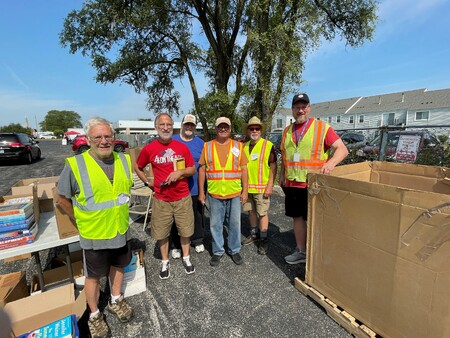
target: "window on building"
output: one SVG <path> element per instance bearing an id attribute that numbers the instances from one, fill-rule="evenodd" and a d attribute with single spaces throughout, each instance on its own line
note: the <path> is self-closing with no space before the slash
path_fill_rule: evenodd
<path id="1" fill-rule="evenodd" d="M 364 123 L 364 115 L 359 115 L 359 123 Z"/>
<path id="2" fill-rule="evenodd" d="M 429 120 L 429 111 L 424 111 L 420 112 L 416 112 L 415 115 L 415 120 L 418 121 L 425 120 Z"/>
<path id="3" fill-rule="evenodd" d="M 339 123 L 341 122 L 341 117 L 339 114 L 336 118 L 336 122 Z"/>
<path id="4" fill-rule="evenodd" d="M 278 119 L 277 118 L 276 123 L 277 128 L 283 128 L 282 121 L 282 119 Z"/>
<path id="5" fill-rule="evenodd" d="M 328 118 L 328 123 L 332 123 L 332 118 L 330 115 Z"/>
<path id="6" fill-rule="evenodd" d="M 352 124 L 354 123 L 354 116 L 352 115 L 350 116 L 349 117 L 349 123 Z"/>

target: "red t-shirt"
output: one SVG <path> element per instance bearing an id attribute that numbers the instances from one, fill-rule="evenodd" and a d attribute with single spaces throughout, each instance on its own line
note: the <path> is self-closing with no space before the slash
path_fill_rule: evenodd
<path id="1" fill-rule="evenodd" d="M 325 152 L 330 148 L 333 143 L 339 139 L 339 135 L 335 132 L 333 128 L 329 127 L 325 136 L 324 143 L 324 152 Z M 286 179 L 285 186 L 287 187 L 306 188 L 308 183 L 304 182 L 290 181 L 291 180 Z M 303 128 L 304 124 L 303 122 L 302 124 L 294 124 L 293 127 L 292 137 L 294 141 L 295 139 L 294 135 L 297 130 L 297 133 Z M 311 125 L 312 119 L 311 119 L 304 123 L 310 123 L 309 124 L 305 130 L 303 136 L 308 131 Z"/>
<path id="2" fill-rule="evenodd" d="M 176 201 L 190 195 L 189 187 L 187 178 L 183 178 L 167 186 L 161 186 L 161 183 L 165 181 L 170 173 L 174 172 L 174 167 L 173 160 L 181 158 L 185 158 L 185 167 L 194 167 L 194 160 L 187 146 L 178 141 L 174 140 L 167 144 L 163 144 L 157 139 L 145 146 L 141 151 L 136 161 L 137 165 L 141 169 L 145 168 L 149 163 L 151 164 L 154 178 L 154 186 L 155 198 L 170 202 Z"/>

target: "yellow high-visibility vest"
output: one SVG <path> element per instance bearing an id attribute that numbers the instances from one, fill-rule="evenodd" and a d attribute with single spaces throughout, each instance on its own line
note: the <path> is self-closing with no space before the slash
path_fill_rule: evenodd
<path id="1" fill-rule="evenodd" d="M 226 196 L 241 192 L 242 188 L 241 181 L 242 173 L 240 165 L 241 161 L 243 148 L 242 143 L 235 140 L 230 140 L 230 146 L 229 155 L 227 158 L 226 165 L 222 168 L 216 149 L 216 141 L 213 140 L 204 144 L 206 178 L 207 177 L 208 192 L 213 195 Z M 235 155 L 232 151 L 233 148 L 237 149 L 239 153 Z"/>
<path id="2" fill-rule="evenodd" d="M 130 156 L 127 154 L 113 152 L 114 158 L 114 176 L 112 184 L 102 169 L 87 151 L 83 154 L 71 157 L 66 160 L 73 172 L 80 189 L 80 193 L 72 198 L 74 210 L 74 214 L 79 232 L 82 237 L 88 239 L 110 239 L 115 237 L 117 233 L 124 234 L 128 229 L 129 218 L 128 203 L 131 188 L 133 183 Z"/>
<path id="3" fill-rule="evenodd" d="M 293 125 L 286 127 L 283 133 L 281 144 L 282 156 L 285 169 L 285 177 L 289 180 L 299 182 L 306 182 L 307 174 L 310 171 L 318 171 L 322 167 L 329 157 L 329 150 L 324 152 L 324 145 L 325 137 L 329 127 L 329 125 L 320 120 L 312 119 L 311 125 L 304 135 L 300 142 L 296 145 L 292 139 Z M 300 157 L 298 161 L 294 161 L 294 156 Z"/>
<path id="4" fill-rule="evenodd" d="M 270 167 L 268 163 L 271 151 L 273 145 L 270 141 L 260 138 L 253 148 L 251 154 L 249 150 L 250 148 L 250 141 L 246 143 L 244 147 L 244 151 L 249 161 L 247 165 L 248 171 L 248 193 L 263 193 L 266 187 L 269 180 L 270 171 Z"/>

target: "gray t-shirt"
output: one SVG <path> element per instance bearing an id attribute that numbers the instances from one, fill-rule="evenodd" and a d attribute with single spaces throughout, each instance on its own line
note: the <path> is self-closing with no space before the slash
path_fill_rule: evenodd
<path id="1" fill-rule="evenodd" d="M 106 249 L 111 249 L 123 247 L 129 239 L 129 230 L 126 233 L 122 235 L 118 232 L 115 238 L 104 240 L 93 240 L 84 238 L 80 236 L 80 245 L 82 249 L 90 250 L 91 249 L 97 250 Z M 67 198 L 71 199 L 80 192 L 78 184 L 71 169 L 69 164 L 66 163 L 59 177 L 57 188 L 59 194 Z M 93 157 L 108 177 L 111 183 L 113 182 L 114 172 L 114 160 L 109 160 L 105 161 L 99 160 Z"/>

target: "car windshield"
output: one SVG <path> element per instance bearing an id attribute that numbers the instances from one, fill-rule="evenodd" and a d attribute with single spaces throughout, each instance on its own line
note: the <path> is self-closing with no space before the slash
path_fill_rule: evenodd
<path id="1" fill-rule="evenodd" d="M 0 134 L 0 141 L 3 142 L 18 142 L 18 139 L 16 135 L 12 135 Z"/>

